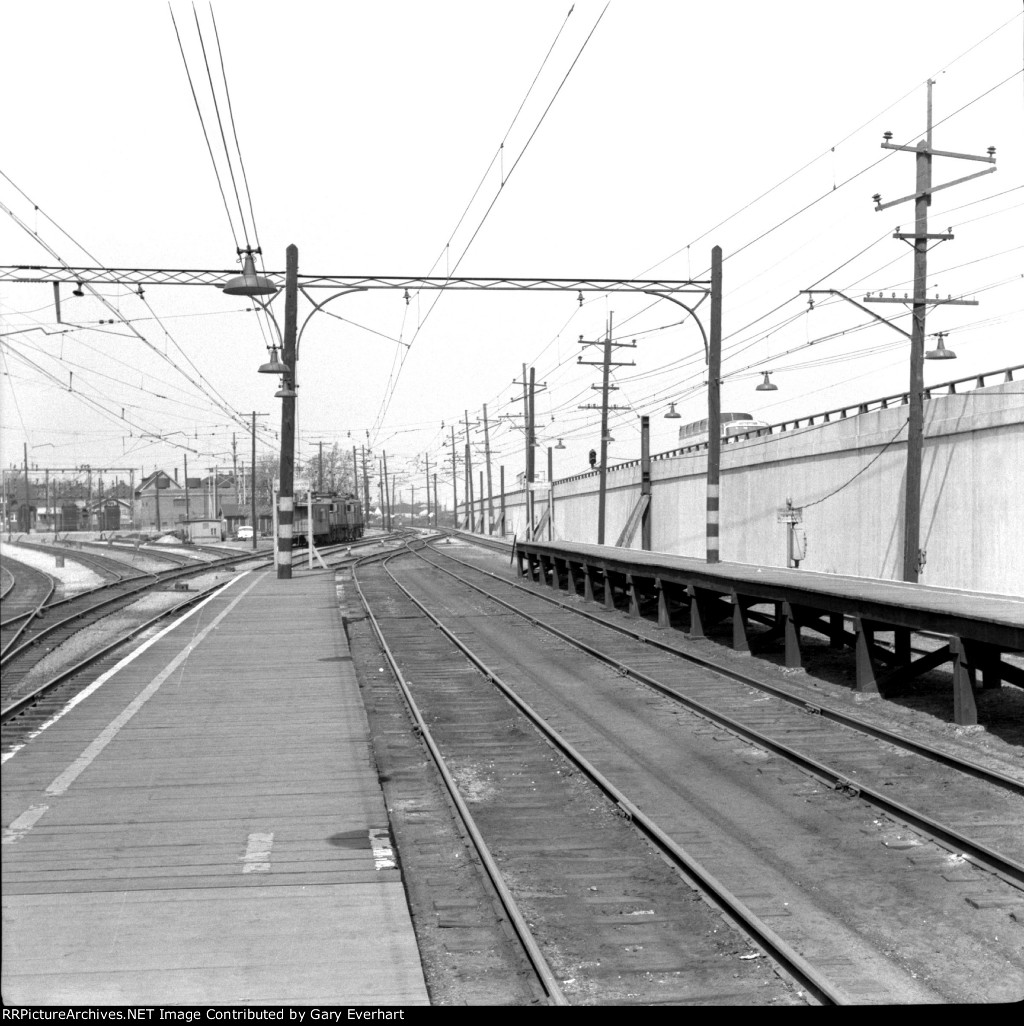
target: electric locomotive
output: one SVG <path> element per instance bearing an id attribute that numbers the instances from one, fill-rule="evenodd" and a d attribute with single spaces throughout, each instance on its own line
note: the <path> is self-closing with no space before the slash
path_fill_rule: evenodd
<path id="1" fill-rule="evenodd" d="M 352 541 L 362 537 L 364 529 L 363 510 L 357 496 L 351 494 L 321 493 L 313 491 L 311 499 L 312 513 L 310 517 L 310 501 L 307 497 L 296 498 L 294 506 L 292 547 L 305 547 L 311 532 L 314 547 Z"/>

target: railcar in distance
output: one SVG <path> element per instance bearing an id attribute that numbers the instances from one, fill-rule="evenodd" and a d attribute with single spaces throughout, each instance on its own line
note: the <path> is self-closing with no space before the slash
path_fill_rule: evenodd
<path id="1" fill-rule="evenodd" d="M 313 492 L 311 504 L 307 497 L 295 498 L 293 520 L 293 547 L 306 547 L 311 532 L 315 547 L 352 541 L 362 537 L 364 530 L 364 522 L 362 506 L 357 497 L 351 494 L 323 493 Z"/>
<path id="2" fill-rule="evenodd" d="M 755 434 L 760 430 L 768 427 L 767 422 L 760 420 L 745 412 L 721 412 L 721 436 L 723 440 L 736 436 L 748 434 Z M 680 426 L 678 448 L 707 444 L 708 439 L 708 418 Z"/>

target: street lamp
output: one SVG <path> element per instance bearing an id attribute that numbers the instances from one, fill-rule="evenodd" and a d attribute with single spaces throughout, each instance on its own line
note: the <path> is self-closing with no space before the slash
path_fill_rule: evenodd
<path id="1" fill-rule="evenodd" d="M 244 250 L 240 248 L 237 252 L 239 256 L 244 254 L 242 275 L 228 280 L 222 290 L 226 295 L 252 297 L 276 294 L 278 290 L 269 279 L 256 273 L 253 258 L 254 253 L 261 254 L 261 249 L 248 248 Z"/>
<path id="2" fill-rule="evenodd" d="M 253 250 L 238 250 L 245 255 L 242 275 L 230 280 L 222 290 L 225 294 L 252 297 L 265 310 L 279 335 L 283 360 L 277 361 L 276 345 L 272 347 L 271 360 L 258 369 L 263 373 L 278 373 L 282 375 L 282 384 L 274 396 L 282 399 L 281 453 L 280 458 L 280 486 L 277 500 L 278 510 L 278 532 L 275 555 L 278 579 L 291 579 L 290 556 L 294 515 L 295 402 L 297 395 L 297 367 L 301 338 L 312 316 L 334 299 L 352 292 L 366 291 L 365 287 L 346 288 L 317 303 L 304 293 L 314 307 L 298 329 L 298 249 L 293 243 L 286 250 L 285 305 L 283 334 L 278 327 L 268 304 L 257 297 L 276 294 L 277 290 L 268 278 L 256 274 L 252 258 Z"/>

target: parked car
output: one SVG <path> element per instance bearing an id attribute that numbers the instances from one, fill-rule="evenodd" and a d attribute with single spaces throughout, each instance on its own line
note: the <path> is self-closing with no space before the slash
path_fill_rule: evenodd
<path id="1" fill-rule="evenodd" d="M 252 526 L 244 525 L 237 528 L 235 538 L 240 541 L 247 540 L 252 540 L 253 536 L 253 530 Z"/>

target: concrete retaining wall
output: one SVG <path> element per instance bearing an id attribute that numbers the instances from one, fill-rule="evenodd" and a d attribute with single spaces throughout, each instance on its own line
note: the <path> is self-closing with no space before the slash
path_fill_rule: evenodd
<path id="1" fill-rule="evenodd" d="M 777 511 L 789 499 L 802 510 L 806 552 L 802 569 L 893 579 L 901 576 L 907 406 L 869 412 L 834 422 L 722 446 L 721 464 L 721 558 L 726 561 L 786 566 L 786 526 L 778 522 Z M 1024 402 L 1020 381 L 926 400 L 920 538 L 927 560 L 919 580 L 930 585 L 1013 594 L 1024 593 Z M 653 460 L 651 515 L 653 550 L 702 557 L 705 553 L 705 452 Z M 554 538 L 593 543 L 597 542 L 598 472 L 591 472 L 554 484 Z M 639 496 L 640 467 L 635 463 L 608 470 L 605 543 L 614 544 Z M 524 534 L 525 514 L 523 492 L 506 495 L 508 534 Z M 546 493 L 537 493 L 537 518 L 546 506 Z M 639 529 L 631 547 L 641 547 Z"/>

